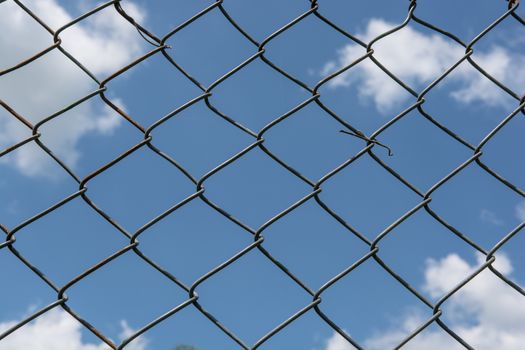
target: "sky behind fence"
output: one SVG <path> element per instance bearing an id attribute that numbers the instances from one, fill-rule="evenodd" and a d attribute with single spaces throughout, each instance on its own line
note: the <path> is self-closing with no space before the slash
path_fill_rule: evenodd
<path id="1" fill-rule="evenodd" d="M 8 0 L 0 4 L 0 163 L 1 225 L 7 237 L 0 250 L 2 274 L 0 325 L 0 349 L 46 349 L 90 350 L 122 347 L 129 350 L 170 349 L 178 344 L 193 344 L 200 350 L 237 348 L 347 350 L 356 348 L 390 349 L 406 342 L 406 349 L 476 348 L 520 349 L 525 340 L 525 299 L 522 287 L 525 262 L 522 258 L 525 211 L 522 152 L 525 127 L 522 98 L 525 85 L 524 23 L 520 6 L 502 1 L 435 2 L 427 1 L 332 2 L 148 1 L 73 2 Z"/>

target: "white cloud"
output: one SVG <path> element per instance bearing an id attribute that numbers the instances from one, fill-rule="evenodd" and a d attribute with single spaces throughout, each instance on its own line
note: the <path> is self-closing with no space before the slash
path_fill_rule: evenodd
<path id="1" fill-rule="evenodd" d="M 333 336 L 328 339 L 326 343 L 326 350 L 354 350 L 355 348 L 345 339 L 337 333 L 334 332 Z"/>
<path id="2" fill-rule="evenodd" d="M 493 212 L 487 209 L 482 209 L 480 212 L 480 219 L 484 222 L 499 226 L 503 225 L 503 221 Z"/>
<path id="3" fill-rule="evenodd" d="M 124 348 L 127 350 L 145 350 L 147 347 L 147 339 L 142 336 L 138 336 L 140 337 L 136 338 Z M 121 323 L 122 331 L 120 335 L 120 339 L 125 339 L 131 336 L 136 332 L 132 329 L 124 319 Z"/>
<path id="4" fill-rule="evenodd" d="M 374 55 L 382 64 L 410 86 L 418 88 L 427 85 L 464 55 L 464 48 L 438 34 L 426 34 L 410 27 L 406 27 L 374 44 Z M 330 81 L 328 85 L 334 88 L 355 85 L 361 98 L 372 100 L 379 111 L 385 114 L 407 99 L 408 95 L 399 85 L 382 71 L 371 60 L 367 59 Z M 459 83 L 460 87 L 451 92 L 452 97 L 462 103 L 481 102 L 491 106 L 507 105 L 508 100 L 497 87 L 464 61 L 448 79 Z M 522 86 L 525 81 L 525 56 L 513 53 L 501 47 L 493 47 L 489 52 L 475 52 L 475 61 L 492 75 L 513 87 Z M 321 73 L 325 75 L 333 72 L 347 65 L 365 53 L 362 47 L 355 44 L 346 46 L 339 50 L 337 59 L 326 64 Z M 394 27 L 394 25 L 381 19 L 370 19 L 365 32 L 357 35 L 365 41 L 369 41 L 381 34 Z"/>
<path id="5" fill-rule="evenodd" d="M 48 116 L 98 88 L 84 73 L 57 50 L 53 50 L 33 63 L 0 77 L 0 96 L 20 114 L 30 121 L 34 123 Z M 67 29 L 61 33 L 64 47 L 97 76 L 104 77 L 131 61 L 141 50 L 142 40 L 133 26 L 128 23 L 110 7 Z M 104 134 L 111 134 L 120 123 L 122 118 L 105 105 L 94 103 L 98 97 L 86 102 L 42 127 L 43 141 L 61 158 L 69 165 L 74 167 L 81 156 L 77 147 L 80 139 L 89 133 Z M 0 31 L 0 69 L 5 69 L 51 45 L 53 37 L 41 28 L 34 20 L 22 11 L 12 2 L 0 3 L 0 21 L 4 30 Z M 3 158 L 2 163 L 15 167 L 25 175 L 31 176 L 52 175 L 49 157 L 34 144 L 29 144 Z M 74 18 L 55 0 L 30 0 L 23 2 L 55 30 Z M 28 129 L 0 107 L 0 149 L 7 147 L 29 136 Z M 127 2 L 126 10 L 139 21 L 143 21 L 144 17 L 137 5 Z"/>
<path id="6" fill-rule="evenodd" d="M 442 317 L 452 329 L 476 349 L 481 350 L 503 349 L 510 350 L 521 350 L 525 341 L 525 298 L 503 282 L 489 271 L 485 270 L 443 304 L 444 313 Z M 475 271 L 484 261 L 483 256 L 478 256 L 477 264 L 470 264 L 455 254 L 451 254 L 438 261 L 431 259 L 427 261 L 424 288 L 433 298 L 440 298 L 448 292 L 467 276 Z M 364 344 L 366 349 L 375 350 L 391 349 L 395 346 L 418 326 L 422 324 L 429 315 L 422 315 L 414 310 L 406 314 L 394 328 L 380 333 L 366 340 Z M 402 348 L 409 350 L 439 350 L 452 347 L 456 348 L 457 344 L 448 334 L 437 328 L 421 332 Z M 508 275 L 512 273 L 512 264 L 505 255 L 499 255 L 494 266 L 503 274 Z M 341 337 L 334 334 L 327 344 L 326 350 L 349 350 L 353 348 L 341 341 Z"/>
<path id="7" fill-rule="evenodd" d="M 521 202 L 517 205 L 515 210 L 516 214 L 516 218 L 522 222 L 525 221 L 525 201 L 524 201 L 522 202 Z"/>
<path id="8" fill-rule="evenodd" d="M 35 321 L 24 326 L 0 341 L 0 350 L 26 350 L 30 349 L 47 350 L 110 350 L 108 346 L 102 343 L 97 344 L 83 342 L 81 333 L 82 325 L 67 313 L 61 310 L 53 309 L 36 319 Z M 124 349 L 131 350 L 145 350 L 147 345 L 146 339 L 140 338 L 130 344 Z M 133 332 L 124 320 L 121 324 L 122 332 L 119 338 L 123 339 L 130 336 Z M 17 320 L 0 323 L 0 333 L 10 328 L 18 322 Z"/>

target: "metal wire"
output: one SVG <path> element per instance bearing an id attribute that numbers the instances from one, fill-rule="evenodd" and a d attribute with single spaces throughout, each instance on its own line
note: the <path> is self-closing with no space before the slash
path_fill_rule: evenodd
<path id="1" fill-rule="evenodd" d="M 432 311 L 433 315 L 394 348 L 399 349 L 431 324 L 436 324 L 466 349 L 474 349 L 442 320 L 443 312 L 441 305 L 483 271 L 488 270 L 524 297 L 525 292 L 519 285 L 506 277 L 494 267 L 495 254 L 523 229 L 525 222 L 516 227 L 490 249 L 486 250 L 445 220 L 431 207 L 432 195 L 469 166 L 474 165 L 523 198 L 525 192 L 483 162 L 483 148 L 506 124 L 520 113 L 525 113 L 525 97 L 519 95 L 480 67 L 472 57 L 476 43 L 489 32 L 505 21 L 514 20 L 525 26 L 525 20 L 516 13 L 519 3 L 513 0 L 508 2 L 508 9 L 502 8 L 502 15 L 489 25 L 470 42 L 466 43 L 453 34 L 423 20 L 416 16 L 417 0 L 410 0 L 406 19 L 400 24 L 366 43 L 347 32 L 322 14 L 320 5 L 316 0 L 305 1 L 305 12 L 259 42 L 237 23 L 223 5 L 223 0 L 216 1 L 162 36 L 158 36 L 139 23 L 122 8 L 120 0 L 109 1 L 85 13 L 55 31 L 19 0 L 12 0 L 53 37 L 53 44 L 39 52 L 0 72 L 0 77 L 33 62 L 57 49 L 96 83 L 100 88 L 33 125 L 1 99 L 0 104 L 9 114 L 32 132 L 31 136 L 1 151 L 0 158 L 30 143 L 35 143 L 55 161 L 78 185 L 78 190 L 47 209 L 11 228 L 0 225 L 6 237 L 0 248 L 11 254 L 56 292 L 57 300 L 35 312 L 0 335 L 0 341 L 28 323 L 55 308 L 62 308 L 112 349 L 124 349 L 133 340 L 185 308 L 194 308 L 243 349 L 256 349 L 304 314 L 313 312 L 357 349 L 364 349 L 361 345 L 323 312 L 321 295 L 366 261 L 373 261 Z M 67 292 L 74 285 L 124 254 L 134 254 L 188 294 L 184 302 L 148 323 L 119 344 L 116 344 L 69 306 Z M 250 251 L 257 251 L 277 267 L 289 278 L 311 296 L 311 302 L 252 344 L 248 344 L 202 306 L 197 292 L 199 285 L 228 267 Z M 128 244 L 61 286 L 51 280 L 17 250 L 16 235 L 21 229 L 41 219 L 77 197 L 129 240 Z M 139 237 L 154 225 L 192 201 L 201 201 L 254 237 L 252 243 L 189 285 L 181 281 L 140 250 Z M 421 294 L 381 259 L 381 242 L 395 227 L 419 211 L 424 211 L 437 222 L 484 256 L 486 262 L 434 303 Z M 353 235 L 369 246 L 370 251 L 315 291 L 273 256 L 264 244 L 264 230 L 307 202 L 313 202 Z M 128 232 L 107 213 L 99 208 L 90 197 L 86 184 L 138 150 L 146 148 L 177 169 L 196 186 L 194 192 L 134 232 Z M 231 165 L 255 149 L 259 149 L 303 183 L 311 187 L 311 192 L 255 230 L 206 197 L 205 182 L 226 167 Z M 82 179 L 41 141 L 41 127 L 61 117 L 64 112 L 85 101 L 98 98 L 144 135 L 143 139 L 117 157 Z M 323 184 L 361 157 L 369 157 L 400 183 L 421 198 L 419 203 L 371 240 L 353 227 L 324 202 L 320 196 Z M 463 62 L 467 62 L 475 69 L 516 101 L 516 108 L 477 145 L 473 145 L 435 119 L 425 108 L 425 96 Z M 264 134 L 309 104 L 315 104 L 331 118 L 339 123 L 344 132 L 362 140 L 363 148 L 349 159 L 317 180 L 311 180 L 288 164 L 265 146 Z M 411 111 L 415 111 L 435 127 L 459 144 L 472 152 L 472 156 L 424 192 L 402 176 L 375 154 L 375 146 L 391 149 L 378 140 L 383 132 L 401 120 Z M 201 177 L 196 179 L 186 168 L 155 145 L 152 131 L 197 101 L 203 101 L 209 110 L 226 123 L 240 130 L 254 140 L 251 144 Z M 329 81 L 367 60 L 371 61 L 413 97 L 413 104 L 368 136 L 337 114 L 324 103 L 319 89 Z M 311 96 L 258 131 L 254 131 L 223 113 L 210 100 L 214 89 L 257 59 L 293 83 L 307 90 Z M 109 82 L 153 55 L 160 55 L 200 90 L 201 94 L 150 125 L 146 127 L 116 106 L 106 95 Z M 271 41 L 308 17 L 314 17 L 321 23 L 344 35 L 350 43 L 359 45 L 367 51 L 362 57 L 324 78 L 312 87 L 273 62 L 266 48 Z M 141 37 L 153 47 L 150 51 L 105 78 L 100 80 L 63 47 L 60 34 L 80 22 L 106 8 L 112 8 L 136 29 Z M 254 52 L 250 57 L 206 87 L 181 66 L 170 52 L 167 40 L 176 37 L 178 32 L 212 11 L 220 14 L 253 46 Z M 374 44 L 411 23 L 416 22 L 464 47 L 465 54 L 432 83 L 419 92 L 391 72 L 374 57 Z"/>

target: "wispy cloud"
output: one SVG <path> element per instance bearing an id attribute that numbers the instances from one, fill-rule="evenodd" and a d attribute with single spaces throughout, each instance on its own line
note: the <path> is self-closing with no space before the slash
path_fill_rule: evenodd
<path id="1" fill-rule="evenodd" d="M 489 271 L 484 271 L 447 301 L 445 305 L 448 325 L 477 350 L 503 349 L 510 350 L 521 350 L 525 341 L 525 299 L 513 289 L 506 285 Z M 483 257 L 479 256 L 476 264 L 470 264 L 454 253 L 439 260 L 428 260 L 426 264 L 424 289 L 434 298 L 441 297 L 451 290 L 455 285 L 472 272 L 483 262 Z M 366 349 L 375 350 L 391 349 L 395 346 L 411 332 L 424 322 L 429 315 L 424 316 L 416 312 L 408 312 L 395 327 L 368 338 L 364 343 Z M 409 350 L 440 350 L 456 346 L 456 342 L 444 331 L 434 329 L 423 331 L 402 348 Z M 351 346 L 338 335 L 334 334 L 327 342 L 326 350 L 354 350 Z M 499 255 L 496 261 L 496 268 L 505 275 L 511 274 L 513 268 L 509 259 L 503 255 Z"/>
<path id="2" fill-rule="evenodd" d="M 525 201 L 522 201 L 516 206 L 515 210 L 516 218 L 522 222 L 525 221 Z"/>
<path id="3" fill-rule="evenodd" d="M 55 49 L 31 64 L 2 76 L 0 82 L 0 95 L 4 101 L 33 123 L 55 112 L 97 88 L 94 83 Z M 112 9 L 107 9 L 67 29 L 61 34 L 65 47 L 81 62 L 96 74 L 104 75 L 111 73 L 127 63 L 141 50 L 142 42 L 133 27 L 120 16 L 114 14 Z M 75 167 L 81 155 L 77 146 L 80 139 L 89 133 L 102 134 L 111 134 L 122 120 L 107 107 L 98 107 L 89 100 L 68 113 L 67 117 L 57 118 L 45 127 L 45 143 L 69 165 Z M 0 33 L 0 70 L 10 67 L 19 61 L 33 55 L 44 47 L 51 45 L 52 39 L 50 35 L 38 26 L 34 20 L 18 8 L 13 1 L 0 4 L 0 21 L 4 29 Z M 26 176 L 52 176 L 49 157 L 33 144 L 28 144 L 4 158 L 0 164 L 12 166 Z M 23 2 L 55 30 L 73 18 L 56 0 L 30 0 Z M 7 147 L 29 136 L 27 128 L 0 108 L 0 149 Z M 126 9 L 141 22 L 144 18 L 143 12 L 134 3 L 127 3 Z M 28 87 L 38 87 L 32 90 Z"/>
<path id="4" fill-rule="evenodd" d="M 499 226 L 503 225 L 504 222 L 492 211 L 487 209 L 482 209 L 480 212 L 480 219 L 484 222 L 489 223 L 493 225 Z"/>
<path id="5" fill-rule="evenodd" d="M 0 342 L 0 350 L 26 350 L 30 349 L 47 350 L 109 350 L 110 348 L 104 344 L 94 344 L 83 341 L 81 331 L 82 325 L 68 314 L 65 311 L 54 309 L 39 317 L 32 323 L 26 325 L 11 334 Z M 147 341 L 143 338 L 139 338 L 126 347 L 127 350 L 146 350 L 147 346 Z M 130 336 L 133 332 L 126 322 L 123 320 L 121 324 L 122 330 L 119 338 L 123 339 Z M 20 320 L 13 320 L 0 323 L 0 333 L 14 326 Z"/>
<path id="6" fill-rule="evenodd" d="M 438 34 L 426 34 L 408 26 L 377 42 L 374 46 L 374 56 L 403 81 L 416 88 L 430 83 L 464 55 L 464 48 Z M 407 93 L 371 61 L 367 59 L 331 80 L 328 85 L 333 88 L 355 86 L 360 96 L 366 100 L 372 100 L 379 111 L 385 113 L 400 105 L 407 97 Z M 451 97 L 462 103 L 472 103 L 477 102 L 492 106 L 506 105 L 508 100 L 503 97 L 503 93 L 491 82 L 467 64 L 461 64 L 447 80 L 452 80 L 461 85 L 451 91 Z M 476 52 L 475 60 L 489 73 L 513 87 L 522 86 L 525 81 L 525 56 L 511 52 L 501 47 L 495 46 L 486 52 Z M 365 53 L 364 49 L 357 45 L 347 45 L 339 50 L 336 59 L 327 63 L 321 73 L 326 75 L 346 66 Z M 367 42 L 390 29 L 395 25 L 382 19 L 371 19 L 364 32 L 357 35 Z"/>

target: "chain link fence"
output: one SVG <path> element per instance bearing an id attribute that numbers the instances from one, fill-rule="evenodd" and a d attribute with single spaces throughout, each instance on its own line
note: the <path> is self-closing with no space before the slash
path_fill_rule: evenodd
<path id="1" fill-rule="evenodd" d="M 518 1 L 502 2 L 502 12 L 499 18 L 489 25 L 469 43 L 452 34 L 416 16 L 417 0 L 408 1 L 408 15 L 402 23 L 368 42 L 362 41 L 323 15 L 322 3 L 314 0 L 305 1 L 305 12 L 261 41 L 255 40 L 224 7 L 222 0 L 218 0 L 163 35 L 157 35 L 137 21 L 124 10 L 119 0 L 109 1 L 89 11 L 58 29 L 54 30 L 20 0 L 12 1 L 43 27 L 53 39 L 53 44 L 41 51 L 0 72 L 1 77 L 32 63 L 51 52 L 59 51 L 79 68 L 98 85 L 98 89 L 34 124 L 0 99 L 0 104 L 11 116 L 31 131 L 31 136 L 1 151 L 0 158 L 30 143 L 36 144 L 78 184 L 78 190 L 43 211 L 13 227 L 0 226 L 5 235 L 5 241 L 0 244 L 0 252 L 13 255 L 56 293 L 56 301 L 38 310 L 0 335 L 0 341 L 30 322 L 56 308 L 62 308 L 112 349 L 125 349 L 130 342 L 185 308 L 194 308 L 243 349 L 256 349 L 307 313 L 314 313 L 356 349 L 364 349 L 350 334 L 323 312 L 322 295 L 335 284 L 351 275 L 356 268 L 367 261 L 375 262 L 432 312 L 432 316 L 394 347 L 399 349 L 432 324 L 436 324 L 466 349 L 474 348 L 442 320 L 444 303 L 484 270 L 488 270 L 524 297 L 525 290 L 494 268 L 495 254 L 523 229 L 525 223 L 521 223 L 489 250 L 484 249 L 474 240 L 461 232 L 445 220 L 431 207 L 432 195 L 444 187 L 468 166 L 476 166 L 524 199 L 525 192 L 483 162 L 483 148 L 508 122 L 525 114 L 525 98 L 485 71 L 472 57 L 477 43 L 488 33 L 505 21 L 514 21 L 525 26 L 525 20 L 516 13 Z M 181 304 L 149 322 L 118 345 L 69 306 L 67 290 L 125 254 L 134 254 L 188 294 L 187 299 Z M 244 255 L 254 250 L 277 267 L 288 278 L 310 295 L 312 301 L 252 344 L 247 343 L 201 305 L 198 292 L 200 285 L 207 280 L 220 277 L 219 272 L 228 268 Z M 63 285 L 57 285 L 17 249 L 17 232 L 41 219 L 75 198 L 81 198 L 84 203 L 129 240 L 128 244 Z M 252 243 L 190 284 L 180 280 L 142 252 L 139 242 L 140 236 L 154 225 L 192 201 L 201 201 L 253 237 Z M 381 242 L 391 231 L 417 212 L 425 212 L 437 222 L 485 257 L 485 263 L 434 303 L 429 300 L 381 259 Z M 307 202 L 315 202 L 320 211 L 326 212 L 351 234 L 369 246 L 369 252 L 315 290 L 310 287 L 273 256 L 264 243 L 264 230 Z M 140 149 L 147 149 L 182 173 L 195 187 L 194 193 L 162 213 L 135 232 L 129 232 L 91 199 L 87 186 L 91 181 Z M 256 229 L 227 212 L 207 197 L 204 183 L 222 169 L 230 166 L 255 149 L 259 149 L 300 181 L 312 187 L 310 193 Z M 134 146 L 82 179 L 41 141 L 42 127 L 54 121 L 67 111 L 90 99 L 100 99 L 143 135 Z M 369 157 L 400 183 L 421 198 L 419 203 L 391 224 L 372 240 L 355 229 L 319 197 L 323 184 L 361 157 Z M 516 108 L 477 144 L 470 143 L 434 118 L 425 108 L 425 96 L 463 63 L 470 65 L 516 101 Z M 310 179 L 299 172 L 265 146 L 264 134 L 309 104 L 317 105 L 326 115 L 339 123 L 343 132 L 362 140 L 362 149 L 346 161 L 317 180 Z M 184 166 L 157 147 L 152 132 L 193 104 L 203 100 L 209 110 L 230 127 L 239 129 L 254 140 L 250 145 L 199 178 L 194 177 Z M 401 120 L 413 110 L 450 138 L 473 154 L 459 166 L 425 191 L 420 190 L 377 156 L 375 151 L 391 152 L 388 146 L 380 141 L 381 134 Z M 410 107 L 392 118 L 370 135 L 366 135 L 324 103 L 320 88 L 336 77 L 367 60 L 371 61 L 414 98 Z M 228 116 L 213 104 L 210 98 L 218 86 L 255 61 L 260 61 L 293 83 L 311 93 L 311 97 L 277 118 L 258 131 L 254 131 Z M 312 17 L 366 50 L 363 56 L 319 81 L 315 86 L 310 86 L 273 62 L 267 48 L 270 42 L 308 17 Z M 160 56 L 201 91 L 199 95 L 150 125 L 143 125 L 118 107 L 106 96 L 109 82 L 127 72 L 133 67 L 154 56 Z M 253 55 L 209 85 L 204 85 L 183 68 L 171 54 L 166 42 L 195 21 L 212 12 L 218 13 L 253 46 Z M 62 46 L 61 33 L 105 9 L 112 9 L 125 19 L 151 47 L 150 51 L 103 79 L 96 76 Z M 423 90 L 416 91 L 385 67 L 374 55 L 374 44 L 405 27 L 413 21 L 465 48 L 465 54 Z"/>

